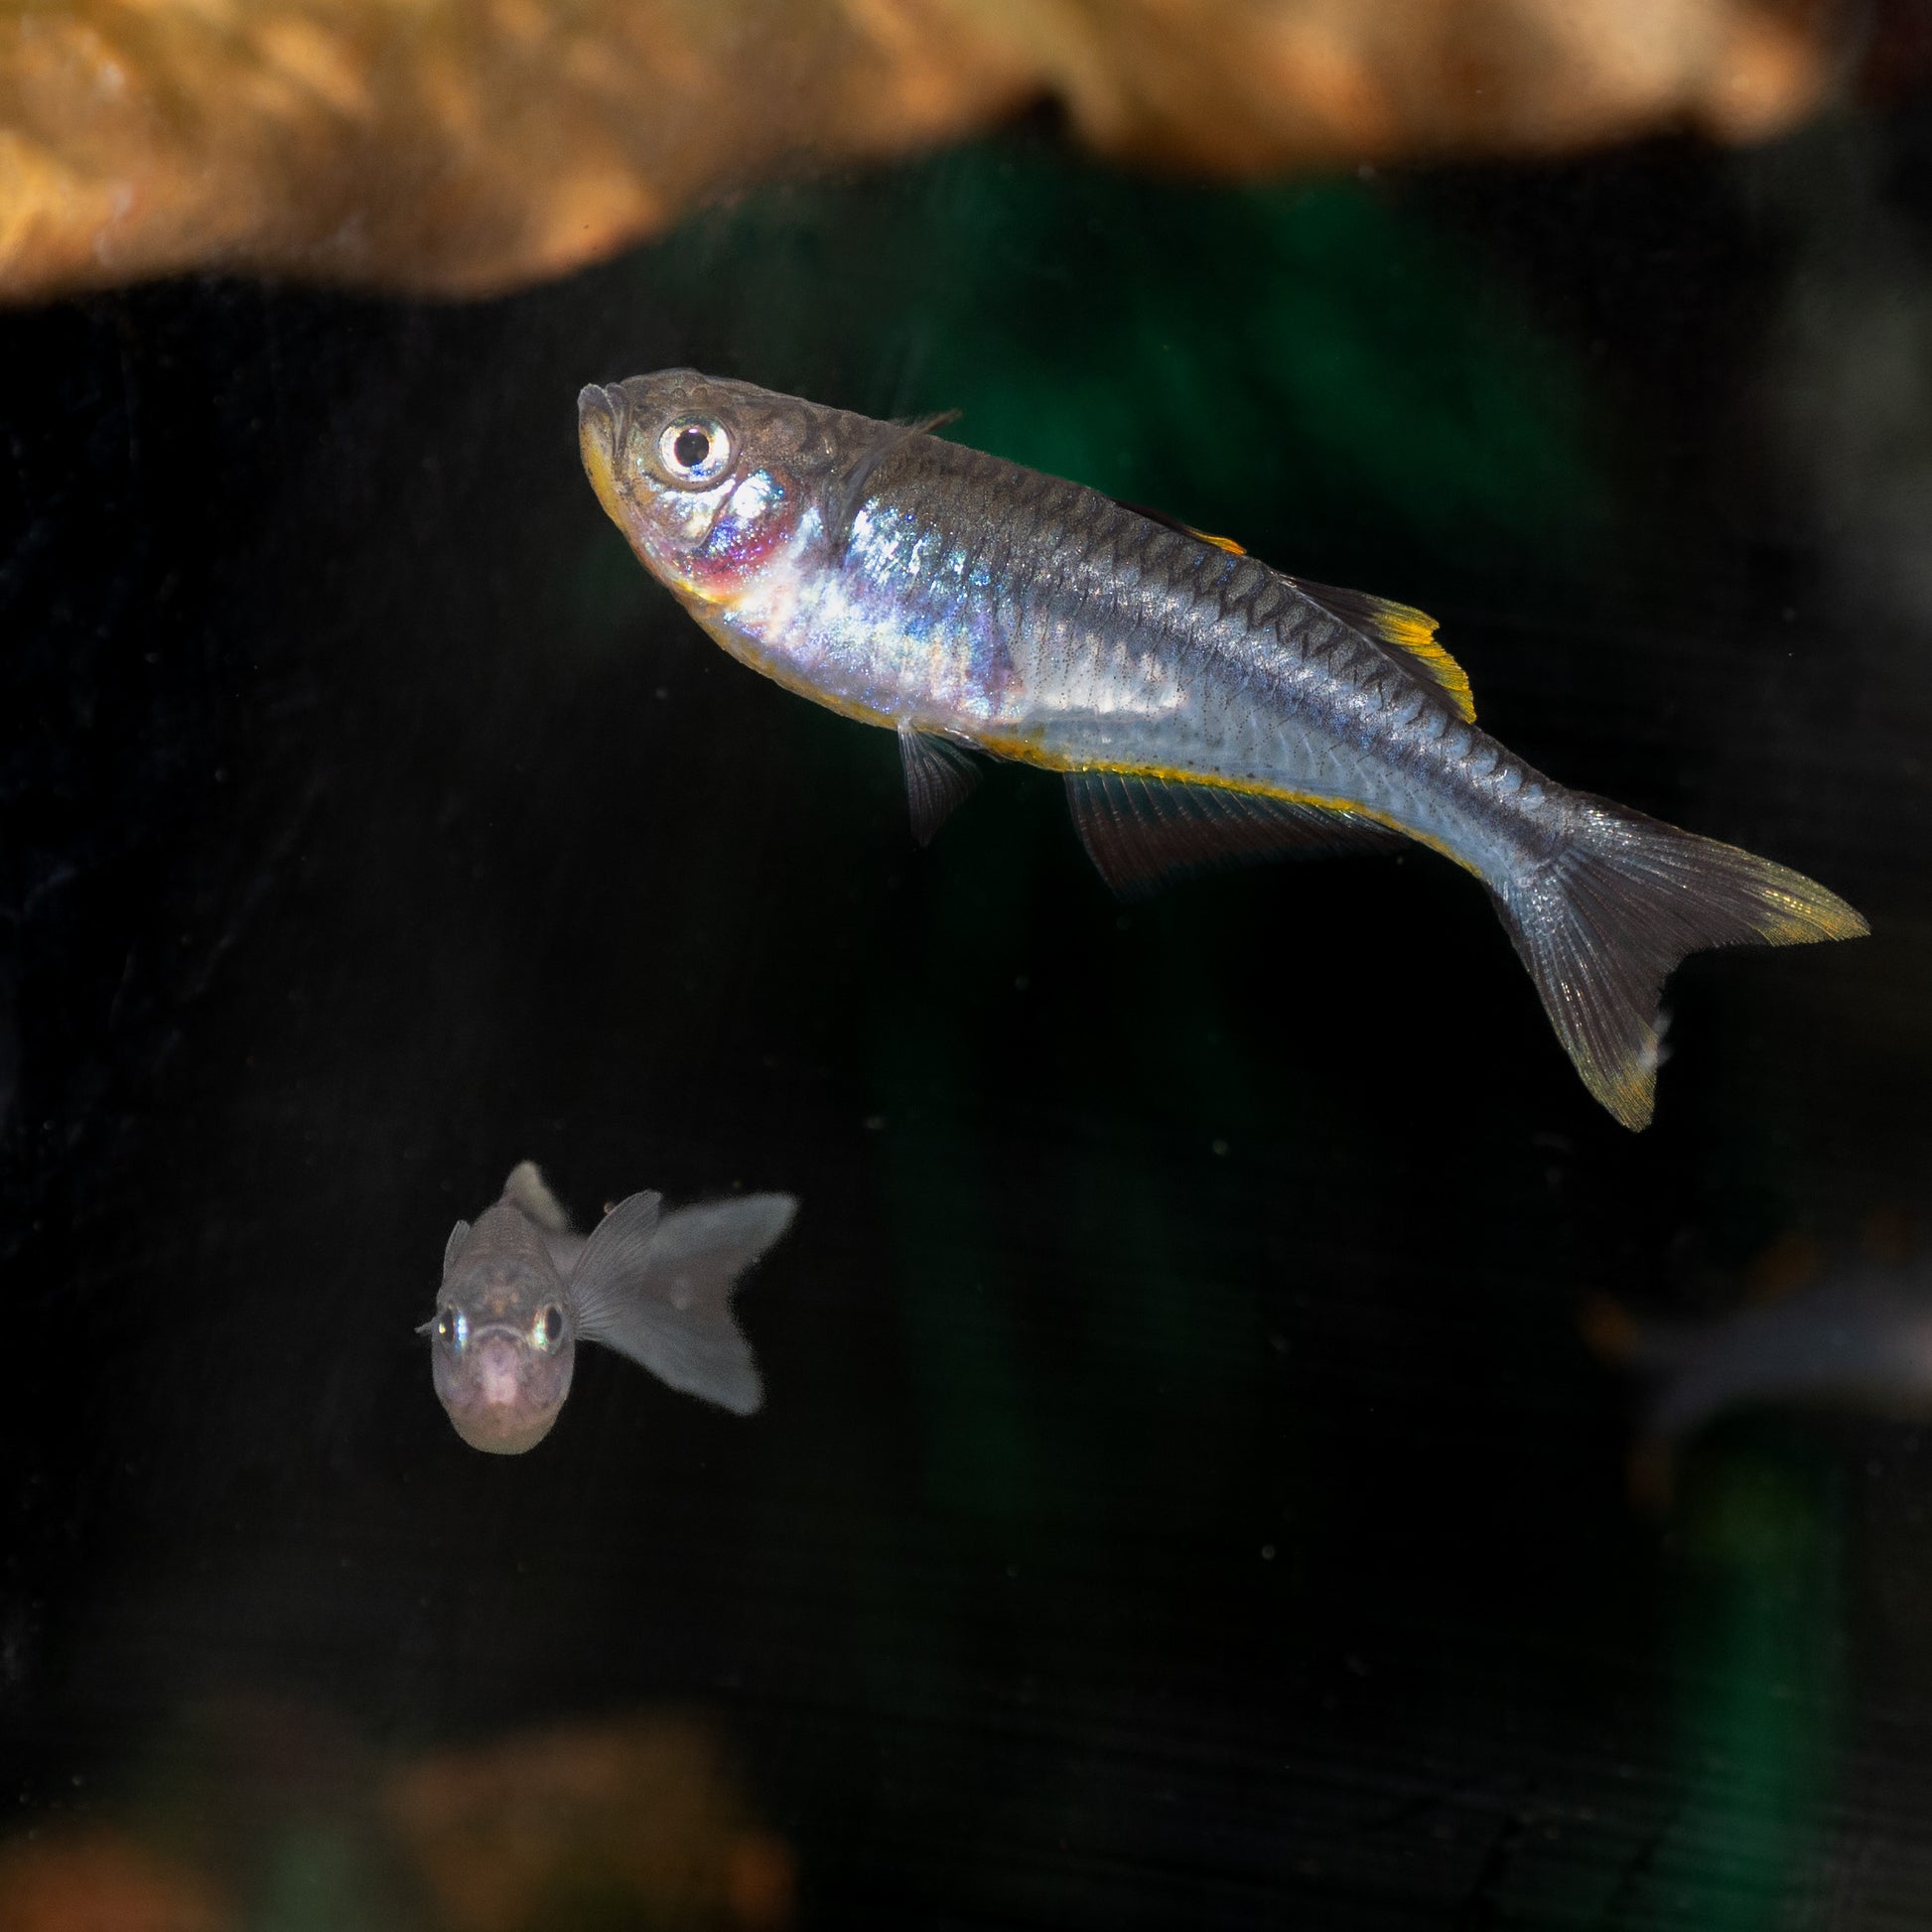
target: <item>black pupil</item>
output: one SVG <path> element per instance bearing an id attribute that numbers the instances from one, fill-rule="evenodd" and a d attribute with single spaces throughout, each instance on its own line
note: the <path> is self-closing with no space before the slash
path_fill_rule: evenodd
<path id="1" fill-rule="evenodd" d="M 552 1305 L 544 1310 L 541 1316 L 544 1346 L 553 1347 L 560 1343 L 563 1321 L 561 1311 Z"/>
<path id="2" fill-rule="evenodd" d="M 682 430 L 676 437 L 673 444 L 673 454 L 676 462 L 683 468 L 694 469 L 703 463 L 710 453 L 711 439 L 703 430 L 694 427 Z"/>

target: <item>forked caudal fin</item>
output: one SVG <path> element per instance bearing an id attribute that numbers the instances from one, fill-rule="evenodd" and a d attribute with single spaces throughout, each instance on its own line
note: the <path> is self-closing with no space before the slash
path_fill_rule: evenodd
<path id="1" fill-rule="evenodd" d="M 1689 952 L 1741 943 L 1784 945 L 1860 936 L 1869 930 L 1863 916 L 1836 896 L 1802 876 L 1737 848 L 1691 834 L 1595 797 L 1572 796 L 1569 841 L 1558 854 L 1521 877 L 1493 888 L 1501 914 L 1563 1044 L 1590 1092 L 1622 1125 L 1638 1131 L 1651 1121 L 1659 1048 L 1658 1010 L 1664 978 Z"/>

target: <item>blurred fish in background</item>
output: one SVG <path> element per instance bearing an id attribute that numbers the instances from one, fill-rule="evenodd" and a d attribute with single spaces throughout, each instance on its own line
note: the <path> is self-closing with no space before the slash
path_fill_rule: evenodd
<path id="1" fill-rule="evenodd" d="M 1747 1410 L 1836 1409 L 1906 1421 L 1932 1421 L 1932 1258 L 1903 1254 L 1899 1217 L 1873 1216 L 1867 1227 L 1867 1254 L 1816 1276 L 1817 1255 L 1812 1243 L 1794 1238 L 1773 1244 L 1752 1270 L 1753 1303 L 1707 1320 L 1642 1316 L 1606 1296 L 1586 1302 L 1579 1318 L 1586 1339 L 1602 1359 L 1634 1373 L 1645 1387 L 1631 1470 L 1633 1492 L 1644 1502 L 1662 1502 L 1671 1492 L 1676 1466 L 1692 1440 L 1723 1418 Z"/>

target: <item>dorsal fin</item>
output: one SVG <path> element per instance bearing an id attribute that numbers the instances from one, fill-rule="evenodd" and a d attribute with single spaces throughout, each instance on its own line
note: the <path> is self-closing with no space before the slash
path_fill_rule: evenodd
<path id="1" fill-rule="evenodd" d="M 1127 499 L 1113 498 L 1117 505 L 1155 523 L 1206 543 L 1232 555 L 1243 556 L 1248 554 L 1244 546 L 1230 538 L 1203 531 L 1160 510 Z"/>
<path id="2" fill-rule="evenodd" d="M 563 1235 L 571 1231 L 568 1216 L 536 1164 L 526 1160 L 517 1165 L 506 1179 L 503 1197 L 522 1212 L 542 1230 Z"/>
<path id="3" fill-rule="evenodd" d="M 1284 574 L 1285 580 L 1347 625 L 1406 654 L 1424 674 L 1444 690 L 1465 723 L 1475 721 L 1474 699 L 1465 671 L 1436 639 L 1438 621 L 1419 610 L 1362 593 L 1326 586 Z M 1199 530 L 1165 512 L 1125 499 L 1113 498 L 1117 505 L 1157 524 L 1194 538 L 1235 556 L 1248 555 L 1244 547 L 1231 539 Z"/>
<path id="4" fill-rule="evenodd" d="M 1473 722 L 1476 714 L 1468 678 L 1460 666 L 1435 638 L 1438 621 L 1419 610 L 1365 594 L 1290 577 L 1286 580 L 1347 625 L 1399 650 L 1415 661 L 1419 669 L 1446 692 L 1464 722 Z"/>

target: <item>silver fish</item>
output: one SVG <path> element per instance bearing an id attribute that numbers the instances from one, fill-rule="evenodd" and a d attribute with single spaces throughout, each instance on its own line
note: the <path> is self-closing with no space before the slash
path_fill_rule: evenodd
<path id="1" fill-rule="evenodd" d="M 509 1173 L 501 1198 L 473 1224 L 459 1220 L 447 1241 L 436 1314 L 417 1331 L 431 1335 L 435 1391 L 459 1434 L 474 1448 L 495 1453 L 521 1453 L 548 1435 L 569 1393 L 577 1341 L 595 1341 L 641 1364 L 669 1386 L 743 1415 L 762 1403 L 761 1377 L 729 1306 L 739 1279 L 789 1227 L 798 1203 L 787 1194 L 756 1194 L 662 1212 L 658 1192 L 636 1192 L 612 1207 L 588 1238 L 575 1232 L 536 1165 L 525 1161 Z"/>
<path id="2" fill-rule="evenodd" d="M 977 782 L 972 751 L 1062 772 L 1076 827 L 1099 872 L 1120 891 L 1137 891 L 1204 866 L 1320 848 L 1365 849 L 1414 841 L 1443 853 L 1486 886 L 1564 1046 L 1592 1095 L 1630 1129 L 1651 1119 L 1663 979 L 1689 951 L 1747 942 L 1781 945 L 1857 936 L 1866 922 L 1836 895 L 1782 866 L 1556 783 L 1476 727 L 1468 681 L 1420 611 L 1291 576 L 1171 519 L 927 434 L 933 423 L 894 425 L 681 368 L 582 391 L 580 447 L 592 485 L 639 559 L 728 652 L 793 691 L 897 735 L 916 834 L 924 842 Z"/>

